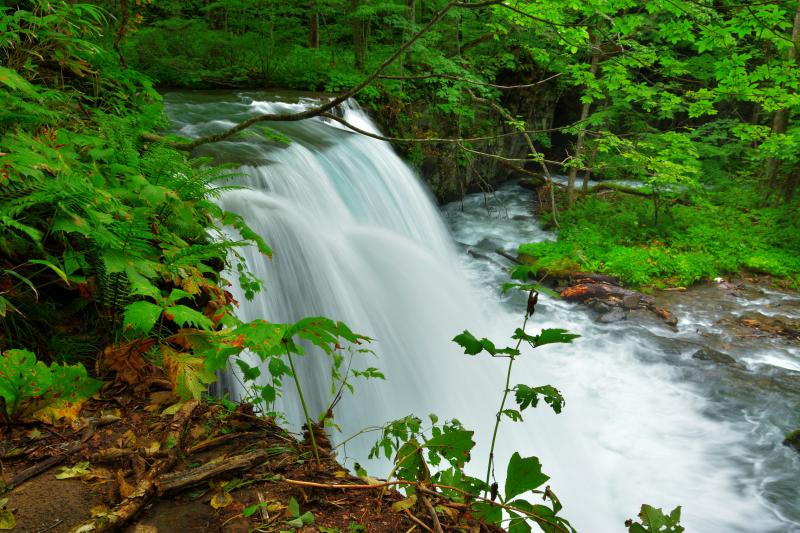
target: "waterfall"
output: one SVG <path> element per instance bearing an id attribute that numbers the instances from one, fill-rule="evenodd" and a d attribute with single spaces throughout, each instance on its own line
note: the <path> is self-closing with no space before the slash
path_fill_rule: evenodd
<path id="1" fill-rule="evenodd" d="M 243 254 L 251 271 L 264 281 L 265 291 L 250 303 L 239 293 L 241 318 L 288 322 L 319 314 L 346 322 L 354 331 L 373 337 L 376 356 L 362 363 L 380 368 L 387 381 L 355 381 L 355 395 L 345 395 L 334 416 L 342 431 L 332 439 L 337 442 L 365 427 L 410 414 L 457 419 L 474 431 L 477 443 L 468 472 L 482 478 L 494 419 L 504 382 L 504 360 L 465 356 L 450 339 L 465 328 L 503 345 L 521 322 L 523 307 L 514 298 L 507 302 L 465 265 L 433 199 L 417 177 L 388 144 L 343 130 L 339 125 L 316 119 L 273 126 L 293 141 L 284 146 L 255 139 L 232 140 L 206 148 L 207 155 L 241 164 L 237 181 L 248 188 L 226 192 L 220 201 L 223 208 L 241 214 L 275 251 L 272 262 L 249 248 Z M 708 533 L 787 531 L 773 517 L 733 459 L 740 445 L 741 426 L 705 416 L 706 400 L 692 387 L 681 383 L 675 371 L 658 360 L 657 350 L 640 336 L 625 335 L 614 325 L 602 329 L 558 302 L 544 298 L 530 328 L 563 327 L 583 335 L 574 343 L 526 351 L 519 360 L 511 383 L 557 386 L 568 401 L 561 416 L 541 406 L 521 423 L 504 422 L 496 454 L 499 479 L 512 452 L 539 456 L 568 519 L 583 533 L 621 532 L 643 502 L 668 509 L 683 503 L 686 530 Z M 217 130 L 254 113 L 296 111 L 310 103 L 266 102 L 254 95 L 219 103 L 173 100 L 170 110 L 177 132 L 190 137 Z M 298 374 L 314 414 L 324 410 L 330 401 L 328 363 L 322 354 L 310 353 L 301 358 Z M 377 475 L 387 474 L 386 465 L 365 460 L 372 441 L 369 435 L 350 442 L 339 458 L 358 461 Z M 286 382 L 281 407 L 295 429 L 302 417 L 290 382 Z M 377 131 L 365 113 L 352 102 L 343 108 L 344 119 L 366 130 Z M 241 397 L 247 393 L 232 380 L 232 396 Z"/>

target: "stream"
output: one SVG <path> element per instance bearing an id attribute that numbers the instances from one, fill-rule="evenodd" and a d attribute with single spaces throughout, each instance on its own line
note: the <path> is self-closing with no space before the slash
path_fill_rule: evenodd
<path id="1" fill-rule="evenodd" d="M 205 146 L 197 153 L 237 167 L 235 182 L 248 188 L 226 191 L 219 200 L 223 208 L 239 213 L 276 251 L 272 262 L 250 249 L 242 251 L 249 268 L 265 282 L 265 291 L 249 303 L 239 291 L 240 317 L 284 322 L 318 314 L 345 321 L 352 329 L 373 337 L 376 356 L 354 364 L 380 367 L 387 381 L 355 382 L 355 395 L 345 395 L 336 410 L 337 442 L 363 429 L 408 414 L 456 418 L 475 432 L 476 447 L 467 471 L 482 478 L 494 419 L 504 384 L 504 360 L 465 356 L 450 339 L 465 329 L 503 345 L 522 322 L 526 296 L 499 293 L 511 263 L 495 251 L 514 252 L 520 243 L 555 238 L 539 227 L 532 213 L 532 193 L 509 183 L 491 195 L 476 194 L 438 208 L 421 181 L 388 144 L 345 131 L 340 125 L 316 119 L 268 125 L 293 140 L 287 145 L 255 134 Z M 598 324 L 590 313 L 560 300 L 542 297 L 529 329 L 560 327 L 582 335 L 571 344 L 526 350 L 515 365 L 512 383 L 556 386 L 567 400 L 563 413 L 556 415 L 545 406 L 526 412 L 524 423 L 503 422 L 497 451 L 499 480 L 512 452 L 539 457 L 568 518 L 581 533 L 618 533 L 644 502 L 667 510 L 683 505 L 683 523 L 691 533 L 800 532 L 800 455 L 780 444 L 786 431 L 800 425 L 800 347 L 773 337 L 736 335 L 724 322 L 753 310 L 800 319 L 800 296 L 747 285 L 739 287 L 710 283 L 683 292 L 658 294 L 659 304 L 670 308 L 680 320 L 676 332 L 644 314 L 611 324 Z M 219 131 L 257 113 L 298 111 L 314 104 L 305 94 L 251 92 L 175 92 L 164 96 L 173 131 L 188 138 Z M 313 411 L 323 411 L 331 400 L 327 361 L 319 353 L 308 353 L 297 371 Z M 388 464 L 366 459 L 376 434 L 369 434 L 349 442 L 338 455 L 350 467 L 356 460 L 374 475 L 387 475 Z M 296 429 L 302 417 L 293 387 L 287 383 L 280 407 L 286 413 L 288 426 Z M 345 119 L 363 129 L 378 132 L 374 123 L 351 101 L 341 109 Z M 691 357 L 705 345 L 734 357 L 735 364 L 721 364 Z M 248 396 L 234 372 L 223 381 L 234 399 Z"/>

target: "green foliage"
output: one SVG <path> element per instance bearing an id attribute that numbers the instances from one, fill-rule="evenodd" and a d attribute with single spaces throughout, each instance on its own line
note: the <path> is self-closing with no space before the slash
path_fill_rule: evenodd
<path id="1" fill-rule="evenodd" d="M 288 510 L 292 518 L 284 523 L 285 525 L 293 529 L 299 529 L 314 523 L 314 515 L 310 512 L 306 512 L 301 514 L 299 505 L 295 498 L 291 497 L 288 504 Z"/>
<path id="2" fill-rule="evenodd" d="M 783 207 L 756 208 L 722 204 L 700 203 L 693 205 L 674 205 L 670 210 L 670 217 L 656 225 L 652 223 L 650 207 L 634 198 L 621 194 L 606 198 L 586 197 L 560 216 L 559 240 L 525 244 L 518 249 L 529 264 L 515 268 L 515 278 L 525 279 L 530 272 L 538 278 L 548 272 L 560 272 L 565 260 L 573 263 L 569 271 L 590 271 L 610 274 L 633 286 L 656 285 L 688 285 L 701 280 L 738 272 L 742 269 L 798 280 L 800 276 L 800 228 L 790 209 Z M 732 187 L 714 193 L 723 200 L 743 192 Z"/>
<path id="3" fill-rule="evenodd" d="M 630 519 L 625 522 L 627 528 L 629 533 L 681 533 L 685 531 L 684 527 L 680 526 L 681 507 L 676 507 L 669 515 L 665 515 L 662 510 L 645 504 L 641 508 L 639 515 L 640 522 L 634 522 Z"/>
<path id="4" fill-rule="evenodd" d="M 48 366 L 37 360 L 34 354 L 25 350 L 6 350 L 0 354 L 0 398 L 4 407 L 0 412 L 4 419 L 11 421 L 29 419 L 48 410 L 48 414 L 57 415 L 60 409 L 65 409 L 70 404 L 77 404 L 90 397 L 101 388 L 103 382 L 88 377 L 86 370 L 82 365 L 61 365 L 54 363 Z"/>

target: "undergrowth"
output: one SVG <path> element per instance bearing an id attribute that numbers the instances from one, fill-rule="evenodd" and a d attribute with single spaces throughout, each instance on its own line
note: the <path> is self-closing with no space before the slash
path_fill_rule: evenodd
<path id="1" fill-rule="evenodd" d="M 737 191 L 730 191 L 695 201 L 689 205 L 676 204 L 654 225 L 651 203 L 630 195 L 620 194 L 601 196 L 593 195 L 582 198 L 570 209 L 560 214 L 557 240 L 524 244 L 518 248 L 522 258 L 540 278 L 545 273 L 562 274 L 578 271 L 586 271 L 610 274 L 632 286 L 685 286 L 703 280 L 745 271 L 785 278 L 795 287 L 800 286 L 800 228 L 796 212 L 791 206 L 769 207 L 747 207 L 746 197 L 739 206 L 727 199 Z"/>

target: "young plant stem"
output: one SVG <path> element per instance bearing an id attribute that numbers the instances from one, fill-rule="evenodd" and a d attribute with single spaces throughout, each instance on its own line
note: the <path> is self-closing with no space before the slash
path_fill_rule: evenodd
<path id="1" fill-rule="evenodd" d="M 313 426 L 304 397 L 301 385 L 294 365 L 292 356 L 287 344 L 286 351 L 293 378 L 297 388 L 298 394 L 304 414 L 311 442 L 314 455 L 318 466 L 321 466 L 321 463 Z"/>
<path id="2" fill-rule="evenodd" d="M 485 483 L 489 485 L 493 469 L 494 457 L 494 451 L 495 447 L 502 415 L 510 390 L 510 382 L 512 367 L 516 356 L 510 356 L 507 368 L 507 372 L 504 390 L 499 410 L 496 415 L 496 419 L 490 448 Z M 522 328 L 524 333 L 528 320 L 529 316 L 526 312 Z M 523 340 L 520 337 L 514 349 L 518 350 Z"/>

